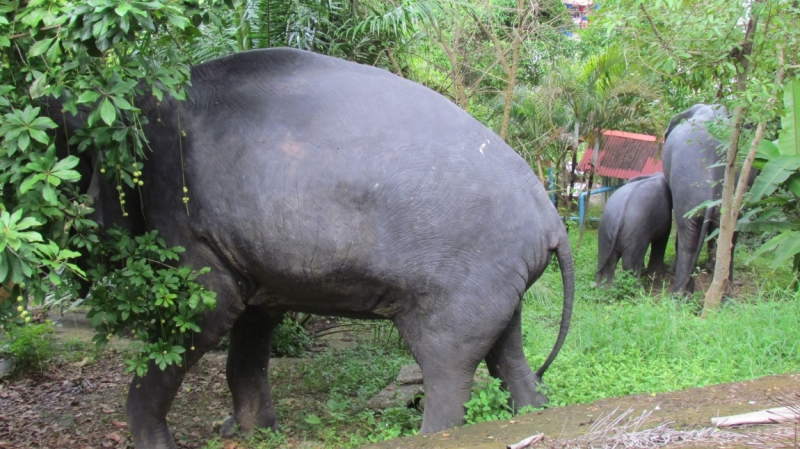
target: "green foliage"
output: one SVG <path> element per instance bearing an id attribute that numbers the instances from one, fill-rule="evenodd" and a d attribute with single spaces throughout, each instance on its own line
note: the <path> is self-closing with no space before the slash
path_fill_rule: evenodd
<path id="1" fill-rule="evenodd" d="M 754 182 L 749 194 L 747 207 L 751 208 L 740 221 L 737 230 L 752 231 L 774 235 L 752 254 L 751 261 L 766 252 L 774 251 L 773 269 L 788 259 L 793 259 L 794 270 L 800 272 L 800 201 L 800 141 L 797 123 L 800 112 L 800 79 L 786 84 L 781 129 L 777 142 L 762 141 L 754 166 L 761 170 Z"/>
<path id="2" fill-rule="evenodd" d="M 280 447 L 288 442 L 286 435 L 282 433 L 273 431 L 272 429 L 257 428 L 254 433 L 249 442 L 249 447 L 256 449 L 268 449 Z"/>
<path id="3" fill-rule="evenodd" d="M 5 338 L 5 342 L 0 349 L 0 353 L 15 358 L 15 370 L 22 371 L 29 369 L 44 371 L 48 360 L 55 354 L 54 330 L 51 322 L 41 324 L 30 324 L 8 328 Z"/>
<path id="4" fill-rule="evenodd" d="M 109 233 L 109 242 L 104 242 L 101 247 L 106 259 L 88 272 L 94 282 L 89 299 L 85 303 L 91 308 L 87 315 L 97 332 L 94 339 L 98 345 L 104 344 L 114 335 L 129 331 L 141 342 L 132 358 L 126 359 L 127 371 L 135 371 L 141 377 L 147 370 L 149 361 L 153 360 L 162 370 L 173 363 L 180 364 L 187 345 L 194 350 L 190 340 L 192 333 L 200 332 L 199 323 L 204 313 L 216 307 L 215 293 L 207 290 L 195 282 L 197 277 L 208 272 L 207 268 L 198 271 L 185 267 L 175 268 L 168 263 L 178 261 L 178 253 L 185 251 L 179 247 L 168 248 L 156 230 L 131 239 L 124 230 L 112 229 Z"/>
<path id="5" fill-rule="evenodd" d="M 160 102 L 165 93 L 177 99 L 185 98 L 183 87 L 188 80 L 189 64 L 180 47 L 200 34 L 199 26 L 209 19 L 209 9 L 220 10 L 222 2 L 206 2 L 201 10 L 195 1 L 156 0 L 148 2 L 126 2 L 99 0 L 66 2 L 9 0 L 0 2 L 0 133 L 4 144 L 0 156 L 0 226 L 0 283 L 12 286 L 13 294 L 22 298 L 41 304 L 46 296 L 60 299 L 77 297 L 75 281 L 86 276 L 73 261 L 79 256 L 100 256 L 96 224 L 87 218 L 92 211 L 90 198 L 75 188 L 82 175 L 78 168 L 81 161 L 95 160 L 102 164 L 101 172 L 121 190 L 121 186 L 139 187 L 147 143 L 141 128 L 146 122 L 136 105 L 138 97 L 151 94 Z M 193 282 L 198 273 L 185 269 L 152 266 L 153 261 L 176 260 L 159 241 L 149 249 L 127 247 L 128 254 L 108 256 L 117 267 L 106 273 L 97 262 L 90 278 L 98 283 L 92 301 L 94 323 L 104 338 L 128 328 L 139 333 L 145 358 L 150 357 L 161 367 L 180 361 L 182 335 L 196 329 L 197 316 L 213 304 L 213 299 Z M 57 125 L 80 111 L 81 128 L 65 136 L 69 147 L 56 149 L 56 129 L 63 134 L 68 129 Z M 142 373 L 145 361 L 141 360 L 131 367 Z M 119 237 L 108 245 L 120 250 Z M 124 210 L 125 199 L 122 191 L 118 199 Z M 172 326 L 169 330 L 159 328 L 161 324 Z M 155 235 L 140 237 L 149 241 Z"/>
<path id="6" fill-rule="evenodd" d="M 303 377 L 305 385 L 313 391 L 328 391 L 333 394 L 356 397 L 366 401 L 383 388 L 397 375 L 402 364 L 400 357 L 406 356 L 402 352 L 373 346 L 361 346 L 357 348 L 334 352 L 326 352 L 317 357 L 313 364 L 303 367 Z"/>
<path id="7" fill-rule="evenodd" d="M 468 424 L 472 424 L 494 420 L 509 419 L 513 416 L 513 410 L 510 405 L 510 393 L 501 387 L 501 381 L 493 377 L 488 383 L 472 392 L 471 400 L 464 404 L 466 411 L 465 419 Z"/>
<path id="8" fill-rule="evenodd" d="M 272 345 L 272 355 L 278 357 L 297 357 L 302 356 L 307 348 L 311 346 L 312 341 L 303 327 L 298 322 L 287 316 L 277 328 L 274 334 Z"/>
<path id="9" fill-rule="evenodd" d="M 658 393 L 699 386 L 743 380 L 800 369 L 800 305 L 796 292 L 786 289 L 791 280 L 790 271 L 784 266 L 775 274 L 766 267 L 764 258 L 759 258 L 751 269 L 738 268 L 735 276 L 749 284 L 757 281 L 759 289 L 751 295 L 743 295 L 704 320 L 698 317 L 698 303 L 686 303 L 672 298 L 666 285 L 662 294 L 641 290 L 626 300 L 609 303 L 603 300 L 603 291 L 590 286 L 596 266 L 596 239 L 590 230 L 581 249 L 575 252 L 576 272 L 576 303 L 569 335 L 562 350 L 544 377 L 551 406 L 591 402 L 602 398 L 641 393 Z M 554 341 L 561 312 L 560 300 L 553 303 L 526 301 L 523 311 L 523 337 L 525 354 L 534 369 L 543 362 Z M 561 285 L 559 270 L 548 268 L 539 282 L 560 295 Z"/>
<path id="10" fill-rule="evenodd" d="M 607 302 L 615 302 L 619 301 L 632 300 L 639 297 L 642 292 L 642 284 L 639 278 L 629 271 L 623 270 L 617 270 L 613 285 L 608 288 L 604 293 L 601 293 L 603 299 Z"/>

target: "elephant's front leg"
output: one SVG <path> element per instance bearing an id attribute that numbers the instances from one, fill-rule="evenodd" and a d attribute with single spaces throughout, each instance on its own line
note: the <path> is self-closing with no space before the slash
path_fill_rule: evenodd
<path id="1" fill-rule="evenodd" d="M 284 313 L 270 313 L 259 307 L 248 306 L 234 324 L 230 334 L 230 344 L 227 363 L 227 381 L 232 394 L 234 410 L 233 417 L 227 419 L 221 429 L 222 436 L 230 436 L 235 432 L 237 424 L 239 431 L 247 433 L 252 432 L 254 428 L 271 428 L 277 430 L 278 426 L 268 378 L 268 367 L 272 338 L 275 330 L 282 320 Z"/>
<path id="2" fill-rule="evenodd" d="M 150 363 L 147 374 L 143 377 L 135 376 L 129 388 L 126 406 L 126 419 L 133 437 L 135 447 L 151 449 L 172 449 L 177 447 L 171 435 L 166 421 L 166 417 L 187 371 L 196 364 L 205 352 L 218 345 L 220 337 L 229 328 L 223 324 L 227 321 L 227 312 L 232 312 L 236 307 L 227 309 L 219 304 L 216 310 L 208 313 L 204 319 L 201 332 L 193 335 L 193 346 L 185 352 L 182 366 L 171 365 L 162 371 L 154 362 Z"/>

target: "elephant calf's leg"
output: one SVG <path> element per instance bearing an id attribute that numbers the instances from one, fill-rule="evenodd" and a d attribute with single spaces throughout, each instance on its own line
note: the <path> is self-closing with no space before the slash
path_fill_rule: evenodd
<path id="1" fill-rule="evenodd" d="M 668 234 L 665 238 L 653 241 L 651 245 L 650 256 L 647 269 L 648 276 L 649 275 L 663 276 L 666 272 L 666 268 L 664 262 L 665 253 L 668 242 L 669 236 Z"/>
<path id="2" fill-rule="evenodd" d="M 520 308 L 517 308 L 511 321 L 495 343 L 485 360 L 491 376 L 499 378 L 503 382 L 503 386 L 511 393 L 511 397 L 515 411 L 522 407 L 529 405 L 539 407 L 548 402 L 547 397 L 538 390 L 537 386 L 541 385 L 542 379 L 532 371 L 525 357 L 522 345 L 521 318 Z"/>
<path id="3" fill-rule="evenodd" d="M 647 243 L 637 242 L 637 244 L 632 244 L 623 252 L 622 259 L 622 266 L 623 270 L 630 272 L 638 278 L 641 274 L 648 246 Z"/>
<path id="4" fill-rule="evenodd" d="M 601 286 L 610 286 L 614 282 L 616 267 L 622 254 L 615 250 L 611 250 L 606 256 L 601 250 L 598 263 L 600 264 L 596 273 L 596 283 Z"/>
<path id="5" fill-rule="evenodd" d="M 227 362 L 227 381 L 232 394 L 234 410 L 233 417 L 226 420 L 221 429 L 222 436 L 230 436 L 235 432 L 237 424 L 240 431 L 249 433 L 255 428 L 271 428 L 277 430 L 278 425 L 268 380 L 268 368 L 272 337 L 275 329 L 282 320 L 283 314 L 271 314 L 258 307 L 248 306 L 234 324 L 230 334 L 230 343 Z"/>

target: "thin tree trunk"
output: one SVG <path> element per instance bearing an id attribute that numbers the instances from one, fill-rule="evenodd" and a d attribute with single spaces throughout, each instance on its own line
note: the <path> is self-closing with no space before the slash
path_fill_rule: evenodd
<path id="1" fill-rule="evenodd" d="M 584 199 L 584 214 L 580 224 L 580 229 L 578 241 L 576 247 L 576 251 L 580 249 L 580 245 L 585 231 L 585 224 L 588 219 L 588 213 L 591 190 L 593 186 L 593 178 L 596 164 L 598 163 L 600 147 L 600 130 L 595 130 L 594 148 L 593 149 L 592 161 L 589 174 L 586 195 Z"/>
<path id="2" fill-rule="evenodd" d="M 571 161 L 570 176 L 568 188 L 568 201 L 566 207 L 567 213 L 565 223 L 571 219 L 573 194 L 574 187 L 576 175 L 575 174 L 577 163 L 577 150 L 578 152 L 577 146 L 573 148 Z M 569 231 L 569 227 L 567 227 L 567 231 Z"/>
<path id="3" fill-rule="evenodd" d="M 513 37 L 512 44 L 512 60 L 510 68 L 507 64 L 503 65 L 510 71 L 507 73 L 508 81 L 505 91 L 505 100 L 503 116 L 501 123 L 500 137 L 505 140 L 509 126 L 511 106 L 512 106 L 513 92 L 516 85 L 516 79 L 519 63 L 519 55 L 522 42 L 522 37 L 518 28 L 512 28 Z M 524 26 L 523 22 L 525 10 L 524 7 L 524 0 L 518 0 L 517 9 L 517 22 L 520 28 Z M 502 50 L 498 48 L 498 51 L 502 52 Z"/>
<path id="4" fill-rule="evenodd" d="M 541 160 L 541 156 L 536 156 L 536 162 L 538 170 L 539 177 L 542 184 L 546 186 L 546 190 L 549 189 L 548 180 L 544 177 L 543 172 Z"/>
<path id="5" fill-rule="evenodd" d="M 391 48 L 387 48 L 387 55 L 394 69 L 396 74 L 401 77 L 405 77 L 404 76 L 400 67 L 394 56 Z"/>
<path id="6" fill-rule="evenodd" d="M 739 105 L 734 108 L 734 118 L 733 127 L 727 152 L 722 197 L 720 208 L 720 231 L 717 238 L 716 253 L 716 262 L 713 279 L 705 296 L 704 305 L 702 316 L 706 318 L 711 311 L 719 308 L 727 283 L 730 272 L 734 234 L 738 215 L 738 208 L 734 210 L 735 170 L 736 160 L 739 148 L 739 140 L 744 119 L 744 106 Z M 746 90 L 749 72 L 750 56 L 752 52 L 753 39 L 758 23 L 758 9 L 750 8 L 752 15 L 747 25 L 744 41 L 737 57 L 738 69 L 736 88 L 737 93 L 741 94 Z M 747 173 L 743 172 L 740 181 L 746 183 Z M 760 3 L 764 0 L 756 0 L 753 5 Z"/>

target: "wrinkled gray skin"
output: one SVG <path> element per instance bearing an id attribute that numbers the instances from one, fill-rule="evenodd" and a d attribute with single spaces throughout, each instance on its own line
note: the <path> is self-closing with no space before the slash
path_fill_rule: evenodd
<path id="1" fill-rule="evenodd" d="M 713 122 L 727 120 L 726 112 L 723 107 L 698 104 L 690 109 L 672 118 L 665 135 L 665 142 L 663 150 L 663 163 L 664 173 L 672 194 L 674 215 L 677 233 L 675 276 L 672 292 L 682 294 L 692 294 L 695 286 L 693 275 L 705 237 L 718 227 L 719 217 L 719 207 L 707 208 L 688 219 L 684 215 L 705 201 L 720 199 L 723 186 L 725 153 L 721 150 L 722 144 L 707 131 L 706 126 Z M 708 249 L 709 259 L 706 265 L 713 267 L 715 251 L 713 241 L 709 241 Z M 731 280 L 733 259 L 731 258 Z"/>
<path id="2" fill-rule="evenodd" d="M 643 267 L 647 249 L 651 246 L 651 253 L 646 273 L 653 275 L 664 275 L 664 256 L 671 229 L 672 219 L 671 215 L 672 203 L 668 186 L 662 172 L 651 175 L 636 177 L 615 191 L 606 203 L 599 225 L 598 236 L 598 266 L 596 274 L 596 282 L 600 285 L 611 285 L 614 279 L 616 267 L 621 257 L 623 270 L 632 271 L 638 277 Z"/>
<path id="3" fill-rule="evenodd" d="M 245 52 L 192 68 L 191 100 L 180 105 L 166 98 L 159 106 L 150 95 L 136 102 L 151 122 L 144 128 L 153 151 L 145 162 L 141 206 L 130 193 L 125 224 L 137 231 L 157 229 L 169 244 L 186 247 L 182 263 L 213 269 L 200 280 L 217 294 L 218 307 L 206 316 L 183 365 L 160 371 L 153 363 L 145 377 L 132 379 L 127 402 L 127 420 L 137 448 L 175 448 L 165 419 L 185 374 L 225 333 L 232 335 L 226 373 L 234 404 L 233 419 L 223 426 L 244 431 L 278 426 L 267 377 L 271 337 L 285 310 L 393 321 L 423 373 L 427 399 L 421 433 L 430 433 L 462 424 L 473 375 L 480 360 L 486 360 L 490 373 L 505 382 L 516 407 L 545 404 L 546 398 L 536 387 L 564 341 L 570 319 L 575 277 L 567 233 L 541 184 L 527 164 L 496 135 L 439 94 L 382 70 L 288 48 Z M 523 354 L 520 316 L 522 295 L 544 271 L 553 254 L 557 255 L 565 288 L 564 310 L 556 345 L 541 369 L 532 372 Z M 91 183 L 104 225 L 121 220 L 116 193 L 103 181 Z M 184 175 L 188 189 L 189 213 L 181 200 Z M 180 139 L 179 118 L 186 136 Z"/>

